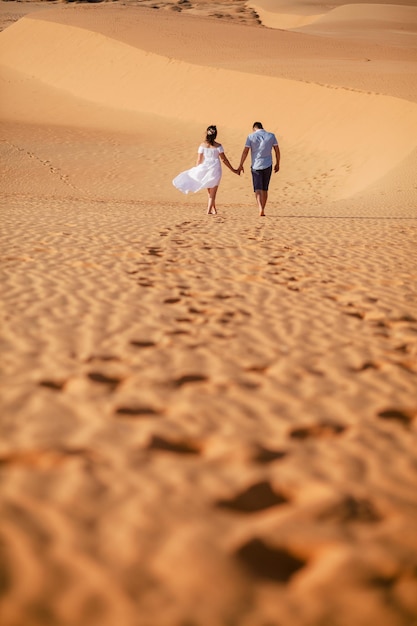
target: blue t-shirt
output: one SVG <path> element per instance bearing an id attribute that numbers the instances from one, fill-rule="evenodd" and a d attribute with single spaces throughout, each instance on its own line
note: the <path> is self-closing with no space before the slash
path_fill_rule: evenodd
<path id="1" fill-rule="evenodd" d="M 251 149 L 252 169 L 257 170 L 265 169 L 272 166 L 272 154 L 271 154 L 273 146 L 278 145 L 277 139 L 273 133 L 268 132 L 263 129 L 260 129 L 248 135 L 245 146 L 246 147 Z"/>

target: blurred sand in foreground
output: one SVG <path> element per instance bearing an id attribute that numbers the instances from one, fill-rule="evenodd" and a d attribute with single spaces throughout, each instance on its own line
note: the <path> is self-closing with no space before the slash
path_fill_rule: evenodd
<path id="1" fill-rule="evenodd" d="M 0 613 L 4 626 L 413 626 L 417 625 L 417 517 L 416 400 L 417 349 L 416 266 L 417 10 L 413 2 L 348 5 L 265 0 L 217 2 L 193 1 L 90 4 L 0 3 L 2 213 L 2 398 L 0 452 Z M 205 216 L 206 195 L 182 196 L 170 183 L 175 174 L 193 165 L 206 125 L 216 123 L 229 160 L 237 167 L 244 142 L 255 119 L 278 136 L 282 154 L 282 170 L 272 178 L 266 219 L 257 217 L 248 168 L 240 178 L 225 170 L 218 194 L 218 217 Z"/>

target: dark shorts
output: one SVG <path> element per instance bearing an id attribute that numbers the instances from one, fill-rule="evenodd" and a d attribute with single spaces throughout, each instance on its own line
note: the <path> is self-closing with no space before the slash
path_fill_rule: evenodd
<path id="1" fill-rule="evenodd" d="M 258 170 L 251 169 L 252 174 L 253 186 L 255 192 L 261 190 L 268 191 L 269 184 L 272 172 L 272 164 L 269 168 Z"/>

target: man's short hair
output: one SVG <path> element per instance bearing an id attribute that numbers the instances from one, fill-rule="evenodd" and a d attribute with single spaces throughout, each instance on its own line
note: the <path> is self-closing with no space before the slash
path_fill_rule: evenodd
<path id="1" fill-rule="evenodd" d="M 259 129 L 263 129 L 263 126 L 261 122 L 256 122 L 253 124 L 253 128 Z"/>

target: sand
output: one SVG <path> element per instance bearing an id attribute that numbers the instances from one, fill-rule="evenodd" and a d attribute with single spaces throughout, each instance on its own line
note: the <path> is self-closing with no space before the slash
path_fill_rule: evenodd
<path id="1" fill-rule="evenodd" d="M 137 2 L 93 4 L 0 3 L 2 214 L 2 395 L 0 454 L 0 612 L 4 626 L 415 626 L 417 622 L 417 476 L 416 441 L 417 309 L 416 305 L 417 19 L 413 2 L 345 5 L 314 2 Z M 227 156 L 235 167 L 255 118 L 277 135 L 282 153 L 281 171 L 273 176 L 265 218 L 258 218 L 247 165 L 241 178 L 225 169 L 218 194 L 218 216 L 205 215 L 205 193 L 183 196 L 170 183 L 174 175 L 193 165 L 205 126 L 216 122 Z"/>

